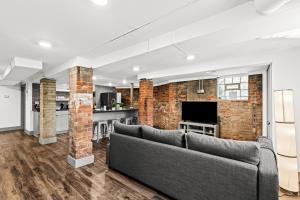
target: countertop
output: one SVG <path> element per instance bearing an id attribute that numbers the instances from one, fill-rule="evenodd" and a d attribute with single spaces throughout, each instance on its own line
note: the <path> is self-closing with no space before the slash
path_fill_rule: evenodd
<path id="1" fill-rule="evenodd" d="M 56 112 L 69 111 L 69 109 L 63 109 L 61 110 L 56 110 Z M 40 110 L 33 110 L 33 112 L 40 112 Z"/>
<path id="2" fill-rule="evenodd" d="M 122 110 L 105 110 L 107 111 L 101 110 L 94 110 L 93 113 L 104 113 L 119 112 L 125 112 L 138 111 L 138 109 L 124 109 Z"/>
<path id="3" fill-rule="evenodd" d="M 131 112 L 136 111 L 137 113 L 138 109 L 124 109 L 122 110 L 105 110 L 107 111 L 101 110 L 93 110 L 93 113 L 105 113 L 120 112 Z M 65 109 L 61 110 L 56 110 L 56 112 L 62 112 L 69 111 L 68 109 Z M 33 112 L 41 112 L 38 110 L 33 110 Z"/>

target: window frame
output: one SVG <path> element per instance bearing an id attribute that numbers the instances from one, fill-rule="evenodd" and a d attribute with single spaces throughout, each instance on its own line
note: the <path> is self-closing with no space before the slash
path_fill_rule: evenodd
<path id="1" fill-rule="evenodd" d="M 248 101 L 249 99 L 249 74 L 237 74 L 239 75 L 234 75 L 222 76 L 217 78 L 217 96 L 219 100 L 239 101 Z M 232 98 L 226 96 L 226 92 L 228 91 L 239 91 L 239 95 L 236 99 L 232 99 Z M 231 85 L 238 85 L 238 89 L 226 89 L 228 88 L 226 87 Z M 222 86 L 223 84 L 224 91 L 223 96 L 220 96 L 220 86 Z M 243 89 L 241 85 L 246 83 L 247 85 L 247 89 Z M 231 83 L 226 83 L 226 78 L 231 78 Z M 247 91 L 247 96 L 242 96 L 242 91 Z M 238 77 L 239 77 L 239 82 L 234 81 L 234 78 Z M 243 77 L 247 77 L 247 82 L 243 81 Z M 222 83 L 220 83 L 220 79 L 223 79 Z"/>

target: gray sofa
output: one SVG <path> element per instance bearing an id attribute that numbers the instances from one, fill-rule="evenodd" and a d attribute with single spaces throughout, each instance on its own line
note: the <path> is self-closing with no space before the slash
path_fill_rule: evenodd
<path id="1" fill-rule="evenodd" d="M 188 133 L 187 136 L 178 131 L 165 131 L 146 126 L 128 126 L 117 123 L 115 125 L 115 133 L 111 134 L 107 154 L 107 162 L 109 167 L 143 183 L 172 198 L 180 200 L 278 200 L 278 178 L 276 162 L 276 158 L 272 148 L 271 142 L 266 138 L 259 138 L 257 142 L 248 142 L 225 140 L 201 135 L 194 133 Z"/>

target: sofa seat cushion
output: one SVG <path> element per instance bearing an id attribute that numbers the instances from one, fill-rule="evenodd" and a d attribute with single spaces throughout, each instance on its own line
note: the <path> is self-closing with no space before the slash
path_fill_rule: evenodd
<path id="1" fill-rule="evenodd" d="M 119 122 L 116 122 L 114 125 L 114 131 L 117 133 L 129 136 L 135 137 L 142 138 L 141 127 L 140 125 L 126 125 Z"/>
<path id="2" fill-rule="evenodd" d="M 162 130 L 158 129 L 148 126 L 142 126 L 142 136 L 144 139 L 152 141 L 166 144 L 185 148 L 185 134 L 180 131 L 176 130 Z"/>
<path id="3" fill-rule="evenodd" d="M 238 141 L 222 139 L 190 132 L 187 135 L 187 148 L 193 150 L 202 152 L 227 158 L 244 162 L 255 165 L 259 164 L 260 149 L 260 145 L 256 142 L 242 141 Z"/>

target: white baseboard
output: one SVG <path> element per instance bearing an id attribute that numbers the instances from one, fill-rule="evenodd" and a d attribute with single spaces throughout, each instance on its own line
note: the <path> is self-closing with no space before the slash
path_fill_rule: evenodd
<path id="1" fill-rule="evenodd" d="M 4 132 L 11 131 L 21 130 L 23 128 L 21 126 L 17 126 L 15 127 L 1 128 L 0 127 L 0 132 Z"/>
<path id="2" fill-rule="evenodd" d="M 34 131 L 30 131 L 25 129 L 24 132 L 25 134 L 29 135 L 33 135 L 34 133 Z"/>
<path id="3" fill-rule="evenodd" d="M 67 157 L 68 162 L 72 167 L 77 168 L 88 165 L 94 163 L 94 155 L 91 155 L 80 159 L 76 159 L 69 155 L 68 154 L 68 159 Z"/>

